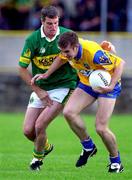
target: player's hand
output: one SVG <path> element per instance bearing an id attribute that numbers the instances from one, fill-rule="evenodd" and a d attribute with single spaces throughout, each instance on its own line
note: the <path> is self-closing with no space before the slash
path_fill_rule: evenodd
<path id="1" fill-rule="evenodd" d="M 45 79 L 49 76 L 45 73 L 43 74 L 36 74 L 31 80 L 31 85 L 35 84 L 35 81 L 37 81 L 41 79 Z"/>
<path id="2" fill-rule="evenodd" d="M 111 51 L 114 53 L 116 53 L 116 51 L 115 47 L 111 42 L 107 41 L 103 41 L 101 44 L 101 46 L 104 50 Z"/>
<path id="3" fill-rule="evenodd" d="M 42 98 L 41 99 L 42 103 L 43 101 L 44 106 L 52 107 L 51 106 L 53 105 L 53 101 L 51 100 L 49 96 L 47 96 Z"/>
<path id="4" fill-rule="evenodd" d="M 40 90 L 37 94 L 38 96 L 41 100 L 45 106 L 49 106 L 49 107 L 53 105 L 53 102 L 50 98 L 47 92 L 43 90 Z"/>
<path id="5" fill-rule="evenodd" d="M 115 88 L 111 85 L 110 86 L 102 87 L 93 88 L 94 91 L 102 94 L 110 92 Z"/>

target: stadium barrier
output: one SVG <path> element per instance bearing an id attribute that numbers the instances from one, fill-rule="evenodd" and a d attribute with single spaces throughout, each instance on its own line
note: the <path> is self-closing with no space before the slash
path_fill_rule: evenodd
<path id="1" fill-rule="evenodd" d="M 0 73 L 0 105 L 1 103 L 0 110 L 2 112 L 7 112 L 5 111 L 12 112 L 21 112 L 25 111 L 26 107 L 28 103 L 29 98 L 31 91 L 27 85 L 23 82 L 19 76 L 20 75 L 12 74 L 6 74 Z M 128 77 L 123 77 L 122 80 L 122 87 L 123 89 L 121 95 L 117 100 L 116 106 L 115 109 L 115 113 L 132 113 L 132 92 L 131 94 L 132 86 L 132 77 Z M 86 108 L 84 111 L 84 113 L 95 113 L 96 109 L 96 102 L 95 104 L 90 107 L 91 108 Z"/>

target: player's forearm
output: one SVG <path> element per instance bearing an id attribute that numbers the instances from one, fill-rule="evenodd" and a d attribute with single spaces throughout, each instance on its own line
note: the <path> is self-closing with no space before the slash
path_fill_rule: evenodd
<path id="1" fill-rule="evenodd" d="M 19 73 L 21 77 L 24 81 L 26 84 L 30 86 L 30 83 L 32 76 L 27 69 L 28 68 L 19 67 Z"/>
<path id="2" fill-rule="evenodd" d="M 38 93 L 41 89 L 37 86 L 34 84 L 35 85 L 31 85 L 31 82 L 32 76 L 29 72 L 27 68 L 25 68 L 19 67 L 19 73 L 24 82 L 35 92 L 38 94 Z"/>
<path id="3" fill-rule="evenodd" d="M 58 69 L 64 64 L 66 63 L 64 62 L 58 57 L 54 60 L 54 61 L 50 67 L 47 71 L 46 73 L 48 77 L 54 72 Z"/>
<path id="4" fill-rule="evenodd" d="M 121 77 L 124 69 L 125 63 L 125 62 L 126 61 L 122 60 L 118 67 L 116 67 L 112 76 L 111 82 L 111 86 L 112 84 L 114 87 L 117 82 Z"/>

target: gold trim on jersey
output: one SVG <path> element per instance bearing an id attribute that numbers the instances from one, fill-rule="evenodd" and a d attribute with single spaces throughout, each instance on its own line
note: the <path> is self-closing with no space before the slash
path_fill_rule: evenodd
<path id="1" fill-rule="evenodd" d="M 19 62 L 25 63 L 26 64 L 30 64 L 30 59 L 26 58 L 21 56 Z"/>
<path id="2" fill-rule="evenodd" d="M 58 54 L 53 54 L 55 55 L 51 55 L 40 57 L 34 57 L 33 60 L 34 64 L 39 68 L 44 70 L 49 68 L 53 62 L 55 58 L 56 58 Z"/>

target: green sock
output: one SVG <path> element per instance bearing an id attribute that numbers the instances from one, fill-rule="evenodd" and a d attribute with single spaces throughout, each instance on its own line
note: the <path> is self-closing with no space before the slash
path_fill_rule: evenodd
<path id="1" fill-rule="evenodd" d="M 33 152 L 34 159 L 35 158 L 42 160 L 44 156 L 44 152 L 39 152 L 34 149 Z"/>

